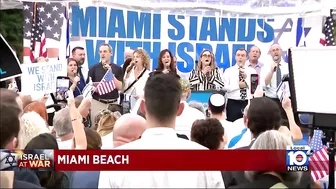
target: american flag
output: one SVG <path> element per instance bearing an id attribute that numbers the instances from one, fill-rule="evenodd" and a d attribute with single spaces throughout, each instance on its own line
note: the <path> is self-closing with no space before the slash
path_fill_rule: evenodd
<path id="1" fill-rule="evenodd" d="M 335 28 L 332 17 L 327 17 L 324 24 L 322 31 L 322 36 L 320 40 L 320 44 L 324 46 L 335 46 L 335 41 L 334 34 Z"/>
<path id="2" fill-rule="evenodd" d="M 99 95 L 104 95 L 104 94 L 112 92 L 116 87 L 114 82 L 113 80 L 114 76 L 111 69 L 109 69 L 106 73 L 103 78 L 99 83 L 97 86 L 96 90 L 98 91 Z"/>
<path id="3" fill-rule="evenodd" d="M 60 41 L 62 36 L 62 28 L 64 20 L 65 15 L 65 9 L 66 3 L 61 3 L 39 2 L 40 3 L 32 2 L 23 2 L 24 20 L 24 39 L 31 41 L 30 50 L 31 51 L 30 55 L 32 55 L 36 58 L 39 56 L 47 57 L 46 50 L 46 42 L 49 43 L 48 40 Z M 29 56 L 29 54 L 24 54 L 24 56 Z M 58 48 L 57 46 L 52 48 Z"/>
<path id="4" fill-rule="evenodd" d="M 25 32 L 26 37 L 30 37 L 30 58 L 32 62 L 34 61 L 35 57 L 47 57 L 46 43 L 46 39 L 44 29 L 42 25 L 43 24 L 42 21 L 44 21 L 40 18 L 39 9 L 37 6 L 37 3 L 33 3 L 32 9 L 33 7 L 32 24 L 30 31 Z"/>
<path id="5" fill-rule="evenodd" d="M 314 154 L 310 157 L 309 162 L 312 171 L 311 172 L 311 176 L 314 182 L 321 179 L 328 175 L 329 165 L 329 159 L 327 150 L 326 146 L 323 145 L 322 139 L 323 135 L 323 131 L 321 130 L 314 130 L 314 134 L 312 138 L 310 146 L 311 150 L 313 150 Z"/>

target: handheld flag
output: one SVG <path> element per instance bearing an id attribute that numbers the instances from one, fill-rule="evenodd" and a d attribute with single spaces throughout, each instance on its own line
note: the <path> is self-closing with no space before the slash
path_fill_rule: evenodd
<path id="1" fill-rule="evenodd" d="M 104 94 L 112 92 L 116 87 L 114 82 L 113 80 L 114 76 L 111 69 L 109 69 L 106 73 L 103 78 L 99 83 L 96 88 L 96 91 L 98 91 L 99 95 L 104 95 Z"/>
<path id="2" fill-rule="evenodd" d="M 314 134 L 312 138 L 312 141 L 310 145 L 311 150 L 313 150 L 313 156 L 310 157 L 309 162 L 311 166 L 312 171 L 311 172 L 311 176 L 314 182 L 318 180 L 323 178 L 328 175 L 329 165 L 329 161 L 327 149 L 323 144 L 322 142 L 323 132 L 322 130 L 314 130 Z"/>

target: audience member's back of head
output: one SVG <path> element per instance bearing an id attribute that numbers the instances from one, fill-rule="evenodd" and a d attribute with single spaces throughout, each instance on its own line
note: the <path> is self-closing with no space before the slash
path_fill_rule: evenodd
<path id="1" fill-rule="evenodd" d="M 15 92 L 15 91 L 7 89 L 1 88 L 0 89 L 0 102 L 2 103 L 6 103 L 14 105 L 17 105 L 21 110 L 22 108 L 22 102 L 20 98 L 19 97 L 18 93 Z"/>
<path id="2" fill-rule="evenodd" d="M 225 104 L 226 100 L 225 101 L 225 96 L 220 93 L 215 93 L 211 95 L 208 101 L 208 108 L 212 114 L 222 114 L 224 112 L 225 108 Z"/>
<path id="3" fill-rule="evenodd" d="M 80 96 L 75 97 L 75 107 L 78 108 L 82 102 L 83 100 L 83 95 L 78 95 Z"/>
<path id="4" fill-rule="evenodd" d="M 268 130 L 278 130 L 280 126 L 281 115 L 279 106 L 272 100 L 266 97 L 261 97 L 259 98 L 255 98 L 251 100 L 248 108 L 247 115 L 248 122 L 247 125 L 249 129 L 255 138 L 261 133 Z"/>
<path id="5" fill-rule="evenodd" d="M 100 136 L 104 136 L 112 132 L 114 127 L 115 123 L 117 120 L 121 115 L 119 112 L 114 112 L 106 111 L 106 113 L 100 117 L 98 124 L 97 132 L 98 132 Z"/>
<path id="6" fill-rule="evenodd" d="M 10 149 L 14 149 L 14 147 L 16 147 L 17 138 L 20 130 L 20 121 L 19 116 L 21 112 L 21 110 L 17 105 L 13 104 L 9 104 L 1 102 L 0 105 L 0 115 L 1 113 L 0 120 L 0 136 L 1 134 L 0 141 L 0 147 L 3 149 L 9 148 Z"/>
<path id="7" fill-rule="evenodd" d="M 211 119 L 201 120 L 196 120 L 193 124 L 191 130 L 191 140 L 208 148 L 211 150 L 223 149 L 225 144 L 224 143 L 224 129 L 222 125 L 218 119 L 214 119 L 210 118 Z"/>
<path id="8" fill-rule="evenodd" d="M 57 136 L 61 137 L 68 134 L 73 132 L 72 125 L 71 117 L 70 116 L 70 112 L 68 107 L 66 107 L 56 112 L 53 119 L 53 123 L 54 129 L 56 133 Z"/>
<path id="9" fill-rule="evenodd" d="M 47 124 L 48 122 L 48 116 L 46 107 L 44 103 L 37 101 L 35 101 L 31 103 L 26 106 L 24 110 L 24 113 L 30 112 L 34 112 L 33 111 L 37 113 L 44 119 Z"/>
<path id="10" fill-rule="evenodd" d="M 100 150 L 102 146 L 102 142 L 101 137 L 98 133 L 98 132 L 90 128 L 85 127 L 84 129 L 87 140 L 87 150 Z"/>
<path id="11" fill-rule="evenodd" d="M 38 113 L 34 112 L 26 112 L 28 113 L 24 113 L 21 118 L 21 127 L 20 129 L 18 141 L 19 143 L 18 147 L 21 149 L 23 149 L 31 140 L 32 139 L 40 134 L 44 133 L 48 133 L 50 132 L 47 126 L 45 121 Z"/>
<path id="12" fill-rule="evenodd" d="M 25 150 L 32 150 L 41 149 L 39 150 L 47 149 L 51 149 L 58 150 L 58 146 L 57 142 L 56 137 L 51 134 L 47 133 L 45 133 L 39 135 L 35 137 L 26 145 Z M 40 181 L 41 186 L 47 188 L 64 188 L 63 183 L 65 182 L 62 182 L 63 178 L 66 178 L 64 173 L 63 172 L 53 171 L 39 171 L 36 173 Z"/>
<path id="13" fill-rule="evenodd" d="M 172 120 L 170 119 L 175 119 L 179 110 L 181 98 L 182 91 L 181 86 L 179 82 L 179 78 L 172 74 L 163 74 L 158 72 L 151 75 L 148 79 L 145 86 L 144 91 L 145 102 L 146 112 L 146 116 L 147 120 L 150 118 L 162 123 Z"/>
<path id="14" fill-rule="evenodd" d="M 116 122 L 113 131 L 113 139 L 114 147 L 117 147 L 123 145 L 123 144 L 131 142 L 140 138 L 143 133 L 147 128 L 147 124 L 145 119 L 142 117 L 138 115 L 128 113 L 121 116 Z"/>
<path id="15" fill-rule="evenodd" d="M 40 134 L 30 140 L 24 148 L 24 149 L 28 150 L 41 149 L 53 149 L 57 150 L 58 148 L 58 144 L 56 138 L 56 137 L 49 133 L 42 133 L 44 134 Z"/>
<path id="16" fill-rule="evenodd" d="M 288 146 L 292 146 L 293 144 L 290 138 L 286 137 L 285 135 L 278 131 L 274 130 L 270 130 L 262 133 L 261 133 L 255 141 L 251 148 L 251 149 L 260 150 L 285 150 Z M 288 182 L 297 183 L 300 179 L 302 175 L 302 172 L 289 172 L 283 171 L 285 172 L 278 172 L 282 178 L 283 182 Z M 264 173 L 261 171 L 246 171 L 245 173 L 247 178 L 250 180 L 253 180 L 259 175 Z"/>

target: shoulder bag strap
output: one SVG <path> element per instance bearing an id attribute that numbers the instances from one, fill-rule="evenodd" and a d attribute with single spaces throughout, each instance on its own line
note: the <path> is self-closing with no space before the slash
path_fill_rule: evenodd
<path id="1" fill-rule="evenodd" d="M 124 94 L 126 92 L 133 87 L 136 82 L 142 77 L 146 70 L 145 68 L 140 75 L 139 75 L 137 79 L 132 82 L 123 92 Z"/>

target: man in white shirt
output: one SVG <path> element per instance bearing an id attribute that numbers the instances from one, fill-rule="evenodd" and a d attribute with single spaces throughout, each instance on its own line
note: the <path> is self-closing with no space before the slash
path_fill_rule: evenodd
<path id="1" fill-rule="evenodd" d="M 226 100 L 223 94 L 217 93 L 210 95 L 210 97 L 208 103 L 208 109 L 210 114 L 210 118 L 215 118 L 219 120 L 224 128 L 224 132 L 227 138 L 227 141 L 230 141 L 232 138 L 233 137 L 239 134 L 243 128 L 241 127 L 235 127 L 232 122 L 226 120 L 225 105 Z"/>
<path id="2" fill-rule="evenodd" d="M 176 117 L 182 113 L 184 105 L 181 101 L 181 96 L 182 92 L 179 80 L 174 74 L 155 74 L 149 77 L 145 87 L 144 98 L 140 106 L 141 111 L 145 113 L 147 122 L 149 128 L 145 131 L 140 139 L 115 149 L 191 149 L 207 150 L 206 148 L 194 142 L 184 139 L 178 138 L 174 129 L 175 127 Z M 101 172 L 99 180 L 99 188 L 224 188 L 223 180 L 219 171 L 133 171 L 111 171 L 107 172 Z M 149 164 L 152 162 L 143 162 Z"/>
<path id="3" fill-rule="evenodd" d="M 261 83 L 260 83 L 263 87 L 265 91 L 265 96 L 272 99 L 273 100 L 278 104 L 281 111 L 282 118 L 287 119 L 286 113 L 285 112 L 282 107 L 281 103 L 277 95 L 277 89 L 281 83 L 281 81 L 284 76 L 285 75 L 289 73 L 288 67 L 288 63 L 285 62 L 282 58 L 282 49 L 279 44 L 274 44 L 271 46 L 269 51 L 273 62 L 264 66 L 261 71 L 260 80 L 261 78 Z"/>
<path id="4" fill-rule="evenodd" d="M 203 114 L 198 110 L 189 106 L 189 105 L 186 101 L 190 96 L 191 91 L 190 86 L 189 80 L 181 77 L 180 82 L 182 89 L 182 91 L 181 100 L 184 105 L 184 107 L 183 111 L 180 115 L 176 117 L 176 121 L 175 130 L 178 134 L 182 134 L 187 136 L 190 140 L 190 135 L 191 129 L 193 122 L 197 120 L 198 119 L 205 119 L 205 114 Z"/>
<path id="5" fill-rule="evenodd" d="M 224 80 L 224 88 L 227 92 L 227 106 L 226 110 L 227 116 L 227 120 L 232 122 L 238 119 L 243 117 L 243 111 L 247 104 L 248 104 L 248 100 L 252 98 L 250 90 L 251 78 L 251 74 L 255 74 L 257 73 L 253 68 L 246 66 L 247 55 L 247 51 L 244 49 L 237 49 L 235 57 L 236 61 L 236 65 L 226 69 L 223 76 Z"/>

